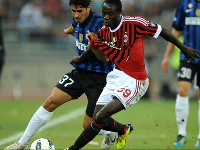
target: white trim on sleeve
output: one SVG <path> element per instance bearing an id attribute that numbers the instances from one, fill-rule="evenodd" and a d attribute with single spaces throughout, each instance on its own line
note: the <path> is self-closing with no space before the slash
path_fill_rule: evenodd
<path id="1" fill-rule="evenodd" d="M 157 31 L 153 37 L 154 38 L 158 38 L 158 37 L 160 34 L 162 30 L 161 24 L 160 26 L 158 23 L 158 27 Z"/>

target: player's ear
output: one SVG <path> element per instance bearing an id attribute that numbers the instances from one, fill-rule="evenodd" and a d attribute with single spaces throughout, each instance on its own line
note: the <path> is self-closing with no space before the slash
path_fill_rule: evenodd
<path id="1" fill-rule="evenodd" d="M 91 9 L 91 5 L 92 7 L 91 3 L 88 7 L 88 9 Z"/>

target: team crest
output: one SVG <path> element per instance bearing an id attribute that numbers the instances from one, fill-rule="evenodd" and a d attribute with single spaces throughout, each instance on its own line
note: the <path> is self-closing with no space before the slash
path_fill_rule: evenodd
<path id="1" fill-rule="evenodd" d="M 80 42 L 83 42 L 83 34 L 81 33 L 79 33 L 79 37 L 78 37 Z"/>
<path id="2" fill-rule="evenodd" d="M 196 9 L 196 16 L 199 17 L 200 17 L 200 9 Z"/>
<path id="3" fill-rule="evenodd" d="M 123 37 L 124 44 L 125 46 L 128 41 L 128 36 L 126 31 L 125 34 Z"/>

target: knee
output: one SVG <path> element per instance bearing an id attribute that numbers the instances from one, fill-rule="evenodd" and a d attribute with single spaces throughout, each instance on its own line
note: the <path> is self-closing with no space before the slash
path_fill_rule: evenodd
<path id="1" fill-rule="evenodd" d="M 53 97 L 55 96 L 49 96 L 46 100 L 44 104 L 43 105 L 44 109 L 45 109 L 50 112 L 54 111 L 57 107 L 57 103 L 55 98 Z"/>
<path id="2" fill-rule="evenodd" d="M 178 91 L 178 94 L 182 97 L 187 97 L 189 95 L 189 91 L 187 87 L 180 87 Z"/>
<path id="3" fill-rule="evenodd" d="M 106 114 L 100 111 L 100 112 L 97 113 L 94 119 L 96 119 L 94 120 L 100 124 L 105 124 L 108 118 Z"/>

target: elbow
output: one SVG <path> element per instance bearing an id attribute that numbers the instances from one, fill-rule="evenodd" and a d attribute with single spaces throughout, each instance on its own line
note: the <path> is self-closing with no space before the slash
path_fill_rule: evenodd
<path id="1" fill-rule="evenodd" d="M 106 64 L 107 63 L 109 62 L 109 58 L 107 56 L 102 62 Z"/>

